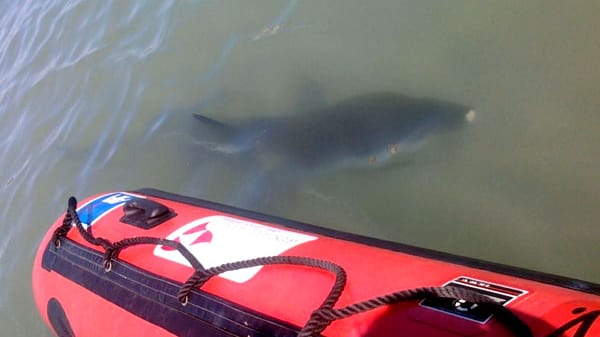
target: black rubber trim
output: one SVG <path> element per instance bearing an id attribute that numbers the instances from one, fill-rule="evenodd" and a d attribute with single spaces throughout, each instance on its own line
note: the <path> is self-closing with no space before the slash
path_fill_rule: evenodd
<path id="1" fill-rule="evenodd" d="M 200 199 L 176 194 L 150 188 L 143 188 L 133 192 L 135 192 L 158 198 L 166 199 L 201 207 L 207 208 L 248 218 L 272 223 L 295 229 L 344 240 L 418 256 L 442 261 L 517 277 L 593 294 L 600 295 L 600 284 L 526 269 L 462 256 L 414 246 L 348 233 L 274 216 Z"/>
<path id="2" fill-rule="evenodd" d="M 182 306 L 176 297 L 181 284 L 163 278 L 121 261 L 113 261 L 111 271 L 106 273 L 103 267 L 103 254 L 65 238 L 58 249 L 51 243 L 46 247 L 42 260 L 43 268 L 57 273 L 135 315 L 181 337 L 194 337 L 198 336 L 211 337 L 239 336 L 268 337 L 295 337 L 301 328 L 253 311 L 199 290 L 193 290 L 191 300 L 186 306 Z"/>
<path id="3" fill-rule="evenodd" d="M 55 333 L 59 337 L 75 337 L 72 329 L 63 307 L 60 303 L 56 298 L 51 298 L 47 304 L 47 315 L 50 323 Z"/>

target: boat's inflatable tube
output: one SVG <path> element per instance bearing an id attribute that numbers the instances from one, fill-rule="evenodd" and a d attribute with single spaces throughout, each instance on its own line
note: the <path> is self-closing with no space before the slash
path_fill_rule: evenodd
<path id="1" fill-rule="evenodd" d="M 66 213 L 53 225 L 40 245 L 33 269 L 33 290 L 36 303 L 44 320 L 59 337 L 154 336 L 253 336 L 332 336 L 355 337 L 362 336 L 393 337 L 477 336 L 600 337 L 600 285 L 464 258 L 424 249 L 354 235 L 150 189 L 133 192 L 120 192 L 98 195 L 78 203 L 71 197 Z"/>

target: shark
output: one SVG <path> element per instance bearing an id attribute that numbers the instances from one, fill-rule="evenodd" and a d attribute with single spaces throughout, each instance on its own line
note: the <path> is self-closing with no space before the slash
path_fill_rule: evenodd
<path id="1" fill-rule="evenodd" d="M 310 107 L 302 111 L 274 116 L 262 116 L 243 118 L 229 123 L 197 112 L 192 115 L 215 136 L 212 140 L 199 142 L 207 150 L 240 158 L 244 167 L 252 175 L 235 193 L 235 202 L 246 205 L 255 201 L 279 198 L 278 191 L 294 189 L 293 185 L 306 182 L 308 177 L 336 170 L 373 169 L 401 161 L 420 149 L 432 136 L 460 130 L 474 120 L 476 113 L 474 109 L 466 105 L 425 97 L 414 97 L 392 92 L 376 92 L 351 97 L 330 105 L 306 104 Z M 201 132 L 205 137 L 207 132 Z"/>
<path id="2" fill-rule="evenodd" d="M 259 158 L 269 171 L 283 167 L 289 170 L 316 171 L 351 168 L 371 168 L 383 166 L 406 154 L 411 153 L 420 148 L 431 134 L 458 130 L 474 120 L 476 113 L 474 109 L 465 105 L 429 98 L 413 97 L 391 92 L 378 92 L 352 97 L 334 104 L 288 115 L 246 118 L 232 123 L 227 123 L 195 112 L 194 117 L 219 135 L 219 141 L 204 143 L 214 151 L 230 154 L 250 154 L 254 158 Z"/>

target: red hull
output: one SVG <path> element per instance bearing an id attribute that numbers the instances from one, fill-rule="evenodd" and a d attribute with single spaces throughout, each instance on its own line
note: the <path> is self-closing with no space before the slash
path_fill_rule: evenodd
<path id="1" fill-rule="evenodd" d="M 478 261 L 413 247 L 361 237 L 153 190 L 143 190 L 132 194 L 114 193 L 96 196 L 79 204 L 78 212 L 82 222 L 90 225 L 94 238 L 103 238 L 114 243 L 126 238 L 143 237 L 167 238 L 173 245 L 136 244 L 123 249 L 110 259 L 110 271 L 104 271 L 105 247 L 99 242 L 91 243 L 73 226 L 60 241 L 60 247 L 55 247 L 55 230 L 63 224 L 62 218 L 56 221 L 45 237 L 35 259 L 33 271 L 33 292 L 41 315 L 59 336 L 295 336 L 329 293 L 335 278 L 331 272 L 305 266 L 278 264 L 241 269 L 215 276 L 185 295 L 188 305 L 183 305 L 181 288 L 195 271 L 175 247 L 182 245 L 206 268 L 243 260 L 250 260 L 266 256 L 296 256 L 331 262 L 345 270 L 347 282 L 334 308 L 340 308 L 399 290 L 425 287 L 452 287 L 492 298 L 525 323 L 534 336 L 600 337 L 600 287 L 595 284 Z M 326 336 L 514 336 L 515 330 L 497 314 L 490 317 L 485 310 L 471 310 L 469 301 L 463 306 L 455 300 L 428 298 L 402 301 L 332 322 L 321 333 Z M 154 209 L 155 205 L 130 203 L 139 199 L 152 200 L 163 205 L 165 209 Z M 133 224 L 122 223 L 125 208 Z M 159 216 L 147 218 L 153 211 Z"/>

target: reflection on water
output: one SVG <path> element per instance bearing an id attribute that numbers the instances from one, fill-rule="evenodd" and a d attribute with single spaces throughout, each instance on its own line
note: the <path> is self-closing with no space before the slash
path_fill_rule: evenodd
<path id="1" fill-rule="evenodd" d="M 461 1 L 441 4 L 437 1 L 372 3 L 343 0 L 309 4 L 301 1 L 222 2 L 210 1 L 175 2 L 117 1 L 93 2 L 77 1 L 7 2 L 0 4 L 0 198 L 0 233 L 0 324 L 6 336 L 50 336 L 34 310 L 29 287 L 31 262 L 41 236 L 64 208 L 68 195 L 83 197 L 100 191 L 153 187 L 228 203 L 235 201 L 241 187 L 261 172 L 243 157 L 216 155 L 198 144 L 203 131 L 192 118 L 192 112 L 227 120 L 286 114 L 312 105 L 299 94 L 306 83 L 316 82 L 327 104 L 367 92 L 390 91 L 460 102 L 476 107 L 478 115 L 472 126 L 449 139 L 435 139 L 398 165 L 367 170 L 337 170 L 300 179 L 296 186 L 276 189 L 276 202 L 260 202 L 261 210 L 323 225 L 554 273 L 600 282 L 597 266 L 600 171 L 597 81 L 600 76 L 599 45 L 594 42 L 597 4 L 572 5 L 509 1 L 493 5 Z"/>

